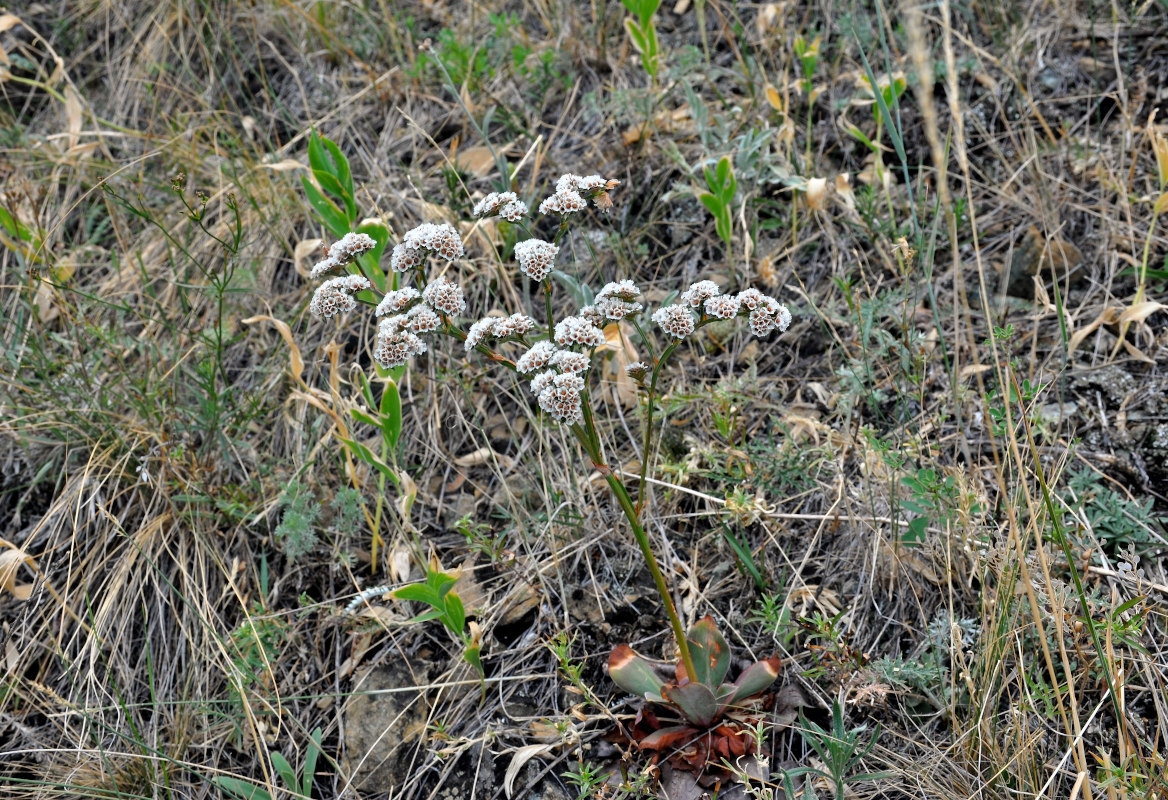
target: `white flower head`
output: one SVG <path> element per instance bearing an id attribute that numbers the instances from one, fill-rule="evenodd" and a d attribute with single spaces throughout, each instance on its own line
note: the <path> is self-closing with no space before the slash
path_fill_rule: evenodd
<path id="1" fill-rule="evenodd" d="M 686 305 L 676 304 L 658 309 L 651 318 L 667 333 L 677 340 L 683 339 L 695 330 L 695 322 L 692 314 Z"/>
<path id="2" fill-rule="evenodd" d="M 577 314 L 577 316 L 586 320 L 596 327 L 600 328 L 604 325 L 605 317 L 600 308 L 596 305 L 587 305 L 580 308 Z"/>
<path id="3" fill-rule="evenodd" d="M 536 375 L 530 382 L 530 391 L 538 397 L 542 392 L 545 387 L 549 385 L 554 377 L 558 374 L 551 370 L 547 370 Z"/>
<path id="4" fill-rule="evenodd" d="M 587 204 L 583 197 L 575 190 L 558 191 L 541 202 L 539 209 L 541 214 L 553 213 L 564 216 L 584 210 Z"/>
<path id="5" fill-rule="evenodd" d="M 444 277 L 438 277 L 423 289 L 423 298 L 435 310 L 451 316 L 457 316 L 462 314 L 466 307 L 465 301 L 461 287 L 455 283 L 447 281 Z"/>
<path id="6" fill-rule="evenodd" d="M 606 341 L 603 332 L 586 319 L 579 317 L 567 317 L 556 324 L 554 332 L 554 339 L 558 345 L 565 346 L 578 345 L 591 348 L 603 345 Z"/>
<path id="7" fill-rule="evenodd" d="M 309 307 L 310 312 L 314 315 L 325 319 L 349 312 L 356 308 L 357 301 L 353 295 L 357 292 L 371 288 L 369 281 L 362 276 L 354 275 L 347 275 L 328 279 L 317 288 Z"/>
<path id="8" fill-rule="evenodd" d="M 483 218 L 492 216 L 500 211 L 502 207 L 518 199 L 516 194 L 512 192 L 502 192 L 504 193 L 491 192 L 479 201 L 473 208 L 472 213 L 476 218 Z"/>
<path id="9" fill-rule="evenodd" d="M 374 358 L 382 367 L 387 369 L 403 365 L 413 356 L 423 354 L 426 349 L 425 343 L 414 333 L 406 330 L 396 329 L 396 325 L 392 324 L 386 325 L 398 317 L 383 319 L 375 345 Z"/>
<path id="10" fill-rule="evenodd" d="M 559 249 L 558 245 L 539 239 L 528 239 L 515 245 L 514 251 L 520 270 L 532 280 L 541 281 L 545 279 L 553 266 L 555 257 Z"/>
<path id="11" fill-rule="evenodd" d="M 508 203 L 499 210 L 499 215 L 508 221 L 514 223 L 518 222 L 527 216 L 529 210 L 527 204 L 520 200 L 516 199 Z"/>
<path id="12" fill-rule="evenodd" d="M 399 243 L 391 250 L 391 268 L 396 272 L 404 272 L 421 267 L 425 261 L 426 250 L 412 248 L 404 243 Z"/>
<path id="13" fill-rule="evenodd" d="M 556 352 L 550 360 L 550 364 L 565 373 L 582 373 L 587 371 L 591 367 L 591 362 L 588 356 L 582 353 L 562 350 Z"/>
<path id="14" fill-rule="evenodd" d="M 522 356 L 516 362 L 516 370 L 522 374 L 528 374 L 548 366 L 557 349 L 551 341 L 542 340 L 537 342 Z"/>
<path id="15" fill-rule="evenodd" d="M 485 317 L 472 324 L 468 331 L 464 346 L 467 353 L 471 352 L 491 334 L 498 323 L 503 319 L 499 317 Z"/>
<path id="16" fill-rule="evenodd" d="M 375 314 L 379 317 L 403 312 L 420 300 L 421 296 L 417 290 L 411 287 L 404 287 L 398 290 L 387 292 L 375 310 Z"/>
<path id="17" fill-rule="evenodd" d="M 526 314 L 517 313 L 505 318 L 500 318 L 493 328 L 493 335 L 500 339 L 515 338 L 522 337 L 535 328 L 536 324 L 534 320 Z"/>
<path id="18" fill-rule="evenodd" d="M 616 282 L 610 282 L 605 285 L 597 295 L 597 301 L 609 298 L 614 298 L 626 302 L 634 302 L 640 297 L 641 293 L 638 287 L 630 280 L 623 280 Z"/>
<path id="19" fill-rule="evenodd" d="M 410 309 L 404 316 L 402 327 L 416 334 L 422 334 L 436 331 L 442 327 L 442 320 L 427 304 L 419 304 Z"/>
<path id="20" fill-rule="evenodd" d="M 749 323 L 752 334 L 761 338 L 768 335 L 777 328 L 784 333 L 790 324 L 791 318 L 789 310 L 783 305 L 769 296 L 763 295 L 761 299 L 750 313 L 749 318 Z"/>
<path id="21" fill-rule="evenodd" d="M 681 300 L 694 309 L 700 309 L 706 300 L 712 297 L 719 295 L 721 291 L 717 284 L 709 280 L 702 280 L 691 285 L 688 290 L 681 295 Z"/>
<path id="22" fill-rule="evenodd" d="M 314 279 L 338 272 L 344 268 L 345 264 L 331 256 L 329 256 L 314 265 L 310 273 L 310 277 Z"/>
<path id="23" fill-rule="evenodd" d="M 731 295 L 719 295 L 705 300 L 704 309 L 706 315 L 718 319 L 730 319 L 736 316 L 740 310 L 741 304 L 739 298 Z"/>
<path id="24" fill-rule="evenodd" d="M 583 421 L 581 392 L 585 382 L 577 374 L 555 374 L 550 380 L 542 386 L 538 398 L 540 408 L 557 420 L 566 424 L 578 423 Z"/>
<path id="25" fill-rule="evenodd" d="M 365 233 L 349 232 L 331 246 L 328 252 L 328 257 L 334 259 L 343 264 L 347 264 L 363 253 L 373 250 L 377 244 L 376 240 Z"/>
<path id="26" fill-rule="evenodd" d="M 737 296 L 742 308 L 746 311 L 752 311 L 759 307 L 761 303 L 765 302 L 768 296 L 764 294 L 756 288 L 751 287 L 740 292 Z"/>
<path id="27" fill-rule="evenodd" d="M 640 302 L 630 303 L 614 297 L 609 297 L 598 301 L 597 309 L 604 318 L 608 320 L 618 321 L 630 315 L 642 311 L 644 307 Z"/>
<path id="28" fill-rule="evenodd" d="M 457 232 L 448 224 L 423 223 L 408 232 L 405 236 L 402 243 L 408 248 L 414 250 L 422 250 L 439 255 L 448 260 L 463 257 L 464 253 L 461 240 Z"/>

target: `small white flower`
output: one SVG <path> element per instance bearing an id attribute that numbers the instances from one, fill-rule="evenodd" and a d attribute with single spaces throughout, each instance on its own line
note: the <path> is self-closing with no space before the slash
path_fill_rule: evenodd
<path id="1" fill-rule="evenodd" d="M 403 312 L 420 299 L 421 295 L 417 290 L 411 287 L 404 287 L 398 290 L 387 292 L 375 311 L 376 316 L 383 316 Z"/>
<path id="2" fill-rule="evenodd" d="M 538 396 L 557 374 L 553 371 L 550 370 L 540 373 L 534 377 L 530 383 L 530 390 L 534 395 Z"/>
<path id="3" fill-rule="evenodd" d="M 605 321 L 605 317 L 599 308 L 595 305 L 587 305 L 580 308 L 576 316 L 583 318 L 598 328 L 603 326 Z"/>
<path id="4" fill-rule="evenodd" d="M 606 340 L 603 332 L 586 319 L 579 317 L 567 317 L 556 324 L 554 332 L 554 340 L 561 346 L 579 345 L 587 347 L 596 347 L 604 344 Z"/>
<path id="5" fill-rule="evenodd" d="M 403 365 L 408 362 L 410 357 L 424 353 L 426 349 L 425 343 L 412 332 L 399 329 L 391 322 L 400 318 L 394 317 L 382 320 L 374 351 L 374 358 L 382 367 L 387 369 Z"/>
<path id="6" fill-rule="evenodd" d="M 597 295 L 597 301 L 613 298 L 626 302 L 635 302 L 641 293 L 638 287 L 630 280 L 622 280 L 618 282 L 610 282 L 605 285 Z"/>
<path id="7" fill-rule="evenodd" d="M 310 313 L 316 316 L 327 319 L 356 309 L 357 300 L 351 295 L 371 287 L 369 281 L 362 276 L 348 275 L 333 278 L 326 281 L 317 288 L 309 307 Z"/>
<path id="8" fill-rule="evenodd" d="M 777 328 L 782 332 L 786 331 L 791 321 L 791 315 L 787 308 L 769 296 L 763 295 L 754 310 L 750 312 L 749 321 L 751 332 L 760 338 L 768 335 Z"/>
<path id="9" fill-rule="evenodd" d="M 737 297 L 729 295 L 719 295 L 705 300 L 704 307 L 705 312 L 708 316 L 720 319 L 730 319 L 736 316 L 740 309 L 741 304 Z"/>
<path id="10" fill-rule="evenodd" d="M 588 370 L 591 365 L 590 359 L 586 354 L 569 351 L 557 351 L 550 360 L 550 364 L 565 373 L 582 373 Z"/>
<path id="11" fill-rule="evenodd" d="M 556 184 L 556 192 L 579 191 L 580 186 L 581 176 L 570 173 L 567 173 L 560 176 Z"/>
<path id="12" fill-rule="evenodd" d="M 640 302 L 632 303 L 624 301 L 615 297 L 608 297 L 598 301 L 597 307 L 599 311 L 606 319 L 616 321 L 623 319 L 631 314 L 637 313 L 643 310 L 643 306 Z"/>
<path id="13" fill-rule="evenodd" d="M 523 374 L 529 374 L 548 365 L 551 359 L 557 350 L 554 344 L 546 339 L 537 342 L 522 356 L 516 362 L 516 370 Z"/>
<path id="14" fill-rule="evenodd" d="M 329 257 L 336 260 L 342 264 L 347 264 L 363 253 L 373 250 L 376 246 L 376 240 L 364 233 L 349 232 L 331 246 L 328 252 Z"/>
<path id="15" fill-rule="evenodd" d="M 737 297 L 742 307 L 748 311 L 752 311 L 759 307 L 761 303 L 765 302 L 768 296 L 764 294 L 756 288 L 751 287 L 740 292 Z"/>
<path id="16" fill-rule="evenodd" d="M 322 277 L 325 275 L 334 273 L 340 270 L 345 266 L 344 263 L 330 256 L 329 256 L 314 265 L 310 273 L 310 277 L 314 279 Z"/>
<path id="17" fill-rule="evenodd" d="M 686 305 L 676 304 L 658 309 L 651 318 L 667 333 L 679 340 L 684 338 L 695 330 L 695 322 L 692 315 Z"/>
<path id="18" fill-rule="evenodd" d="M 461 240 L 457 232 L 448 224 L 423 223 L 407 233 L 402 242 L 408 248 L 414 250 L 424 250 L 441 256 L 449 260 L 463 257 L 464 253 Z"/>
<path id="19" fill-rule="evenodd" d="M 486 317 L 472 324 L 468 331 L 464 345 L 466 352 L 470 352 L 483 342 L 486 337 L 491 334 L 497 324 L 502 320 L 498 317 Z"/>
<path id="20" fill-rule="evenodd" d="M 563 216 L 584 210 L 586 206 L 586 201 L 577 191 L 571 190 L 558 191 L 541 202 L 539 208 L 540 214 L 555 213 Z"/>
<path id="21" fill-rule="evenodd" d="M 424 304 L 419 304 L 409 310 L 402 325 L 404 329 L 409 330 L 416 334 L 422 334 L 436 331 L 442 327 L 442 320 L 430 307 Z"/>
<path id="22" fill-rule="evenodd" d="M 544 280 L 553 267 L 555 257 L 559 249 L 558 245 L 539 239 L 528 239 L 515 245 L 514 252 L 521 271 L 533 280 L 540 281 Z"/>
<path id="23" fill-rule="evenodd" d="M 528 213 L 529 209 L 526 203 L 520 200 L 513 200 L 499 210 L 499 215 L 510 222 L 516 223 L 523 219 Z"/>
<path id="24" fill-rule="evenodd" d="M 518 313 L 499 319 L 493 330 L 494 336 L 501 339 L 522 337 L 535 328 L 536 324 L 534 320 L 525 314 Z"/>
<path id="25" fill-rule="evenodd" d="M 425 257 L 425 250 L 412 248 L 403 243 L 399 243 L 391 250 L 391 268 L 397 272 L 405 272 L 423 265 Z"/>
<path id="26" fill-rule="evenodd" d="M 462 314 L 466 307 L 465 301 L 461 287 L 455 283 L 447 281 L 444 277 L 438 277 L 423 289 L 423 298 L 434 309 L 450 316 L 457 316 Z"/>
<path id="27" fill-rule="evenodd" d="M 709 280 L 704 280 L 696 282 L 690 286 L 688 290 L 681 295 L 681 300 L 694 309 L 700 309 L 706 300 L 712 297 L 719 295 L 721 291 L 717 284 Z"/>
<path id="28" fill-rule="evenodd" d="M 583 379 L 574 374 L 557 374 L 542 386 L 538 399 L 540 408 L 557 420 L 567 424 L 579 423 L 583 421 L 581 391 L 585 385 Z"/>
<path id="29" fill-rule="evenodd" d="M 478 202 L 474 207 L 472 211 L 473 216 L 480 218 L 488 217 L 493 215 L 498 212 L 500 208 L 511 202 L 517 200 L 517 195 L 512 192 L 502 192 L 504 193 L 491 192 Z"/>

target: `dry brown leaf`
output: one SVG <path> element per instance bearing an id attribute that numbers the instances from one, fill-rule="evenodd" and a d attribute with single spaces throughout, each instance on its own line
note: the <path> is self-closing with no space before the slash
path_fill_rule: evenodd
<path id="1" fill-rule="evenodd" d="M 79 95 L 73 85 L 67 84 L 64 91 L 64 106 L 66 121 L 66 129 L 68 133 L 68 150 L 72 151 L 77 147 L 81 131 L 82 117 L 82 107 Z"/>
<path id="2" fill-rule="evenodd" d="M 288 324 L 269 315 L 258 315 L 242 320 L 242 324 L 252 324 L 263 321 L 271 322 L 276 328 L 290 349 L 290 365 L 293 376 L 299 384 L 304 384 L 302 375 L 304 367 L 304 363 L 299 349 L 295 342 Z"/>
<path id="3" fill-rule="evenodd" d="M 827 178 L 812 178 L 807 180 L 805 187 L 805 191 L 808 203 L 813 209 L 821 211 L 825 209 L 827 194 Z"/>
<path id="4" fill-rule="evenodd" d="M 494 156 L 489 148 L 485 146 L 475 146 L 460 150 L 455 154 L 453 161 L 475 177 L 484 177 L 494 169 L 495 165 Z"/>
<path id="5" fill-rule="evenodd" d="M 834 183 L 836 195 L 849 209 L 855 210 L 855 200 L 849 173 L 843 173 L 836 176 Z"/>
<path id="6" fill-rule="evenodd" d="M 323 240 L 319 238 L 311 238 L 298 241 L 294 248 L 294 270 L 302 277 L 308 278 L 311 271 L 310 265 L 323 244 Z"/>
<path id="7" fill-rule="evenodd" d="M 487 463 L 496 462 L 505 468 L 509 468 L 512 464 L 512 460 L 509 456 L 497 453 L 489 447 L 485 446 L 468 454 L 459 457 L 455 459 L 454 464 L 460 467 L 465 467 L 478 466 Z"/>
<path id="8" fill-rule="evenodd" d="M 393 581 L 405 583 L 409 578 L 411 571 L 411 557 L 409 549 L 400 545 L 392 549 L 388 557 L 388 568 L 390 576 Z"/>
<path id="9" fill-rule="evenodd" d="M 260 165 L 264 168 L 279 172 L 297 169 L 305 169 L 305 165 L 294 159 L 285 159 L 278 162 Z"/>
<path id="10" fill-rule="evenodd" d="M 16 579 L 20 564 L 26 564 L 34 570 L 36 569 L 36 561 L 24 551 L 13 544 L 0 539 L 0 545 L 7 548 L 0 555 L 0 594 L 6 591 L 12 594 L 20 600 L 26 600 L 30 597 L 34 584 L 17 584 Z"/>
<path id="11" fill-rule="evenodd" d="M 684 14 L 689 8 L 691 4 L 691 0 L 678 0 L 673 9 L 673 13 L 679 16 Z"/>
<path id="12" fill-rule="evenodd" d="M 544 744 L 533 744 L 521 747 L 515 750 L 511 761 L 506 770 L 504 781 L 505 793 L 508 799 L 513 796 L 514 782 L 522 768 L 528 761 L 537 756 L 552 751 L 552 745 Z"/>
<path id="13" fill-rule="evenodd" d="M 776 111 L 785 113 L 785 105 L 779 92 L 774 86 L 768 83 L 765 88 L 765 95 L 768 102 Z"/>
<path id="14" fill-rule="evenodd" d="M 1068 341 L 1067 351 L 1069 355 L 1075 351 L 1078 347 L 1088 336 L 1102 325 L 1106 325 L 1114 324 L 1118 318 L 1117 309 L 1112 307 L 1106 307 L 1096 319 L 1085 327 L 1075 331 Z"/>
<path id="15" fill-rule="evenodd" d="M 1121 323 L 1130 322 L 1142 323 L 1152 314 L 1163 309 L 1168 309 L 1168 306 L 1155 301 L 1144 301 L 1133 305 L 1128 308 L 1119 316 L 1117 321 Z"/>

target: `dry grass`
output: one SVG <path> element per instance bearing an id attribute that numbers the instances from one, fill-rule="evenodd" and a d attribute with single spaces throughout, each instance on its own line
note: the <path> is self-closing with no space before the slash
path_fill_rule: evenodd
<path id="1" fill-rule="evenodd" d="M 350 485 L 374 508 L 378 474 L 345 459 L 335 423 L 357 405 L 374 329 L 367 319 L 322 322 L 306 315 L 313 242 L 324 234 L 298 185 L 312 128 L 336 141 L 352 162 L 363 210 L 399 235 L 421 221 L 467 221 L 469 198 L 498 187 L 464 103 L 512 165 L 520 194 L 539 198 L 562 171 L 599 172 L 622 180 L 612 214 L 587 218 L 558 264 L 586 284 L 633 277 L 654 305 L 697 278 L 764 287 L 788 302 L 797 319 L 787 337 L 761 343 L 731 329 L 694 341 L 670 378 L 649 529 L 687 619 L 712 613 L 742 655 L 781 653 L 809 717 L 824 724 L 836 699 L 850 721 L 885 731 L 864 766 L 890 775 L 854 786 L 856 796 L 959 797 L 1163 797 L 1168 723 L 1164 487 L 1168 472 L 1164 307 L 1168 227 L 1155 218 L 1168 65 L 1163 5 L 1013 4 L 989 6 L 673 3 L 657 14 L 665 54 L 660 82 L 650 83 L 625 35 L 619 3 L 321 4 L 166 1 L 39 3 L 0 17 L 0 207 L 28 232 L 1 228 L 3 389 L 0 399 L 0 632 L 0 781 L 9 797 L 217 797 L 216 775 L 281 787 L 270 754 L 302 764 L 312 730 L 324 730 L 315 797 L 505 797 L 507 765 L 540 749 L 513 778 L 516 795 L 573 796 L 562 776 L 583 761 L 615 767 L 612 720 L 636 709 L 604 675 L 607 652 L 618 642 L 670 659 L 669 629 L 618 509 L 567 435 L 529 415 L 526 391 L 489 365 L 438 345 L 403 380 L 404 432 L 396 463 L 418 488 L 409 514 L 387 488 L 383 549 L 372 563 L 369 524 L 345 525 L 327 504 Z M 355 618 L 342 610 L 361 588 L 416 579 L 430 557 L 463 574 L 458 588 L 484 634 L 485 692 L 438 625 L 405 625 L 411 610 L 387 597 Z M 451 266 L 476 314 L 531 302 L 501 253 L 502 231 L 466 224 L 468 259 Z M 731 259 L 693 192 L 705 189 L 699 165 L 730 153 L 740 185 Z M 868 188 L 873 159 L 851 127 L 877 135 L 864 62 L 878 75 L 905 72 L 911 80 L 881 132 L 889 188 Z M 309 555 L 290 560 L 276 531 L 295 487 L 324 505 Z M 641 458 L 637 410 L 604 392 L 608 460 L 631 469 Z M 567 631 L 592 701 L 565 683 L 546 642 Z M 771 731 L 774 766 L 806 766 L 811 753 L 791 724 Z M 464 83 L 457 103 L 418 48 L 429 37 Z M 810 106 L 793 40 L 822 35 Z M 724 529 L 748 549 L 773 601 L 769 622 L 756 583 L 738 566 Z M 182 172 L 187 203 L 207 195 L 203 231 L 171 184 Z M 1022 407 L 1001 400 L 1013 382 L 1045 386 Z M 287 323 L 304 367 L 290 368 L 290 343 L 265 316 Z M 224 249 L 232 225 L 236 197 L 242 241 Z"/>

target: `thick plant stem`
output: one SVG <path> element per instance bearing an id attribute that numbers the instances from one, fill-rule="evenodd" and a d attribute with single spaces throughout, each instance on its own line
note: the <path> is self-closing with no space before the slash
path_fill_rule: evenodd
<path id="1" fill-rule="evenodd" d="M 685 635 L 684 629 L 661 570 L 653 553 L 646 533 L 640 522 L 636 511 L 625 487 L 608 466 L 598 465 L 614 493 L 632 528 L 634 536 L 652 576 L 665 607 L 679 649 L 681 660 L 691 680 L 697 675 Z"/>

